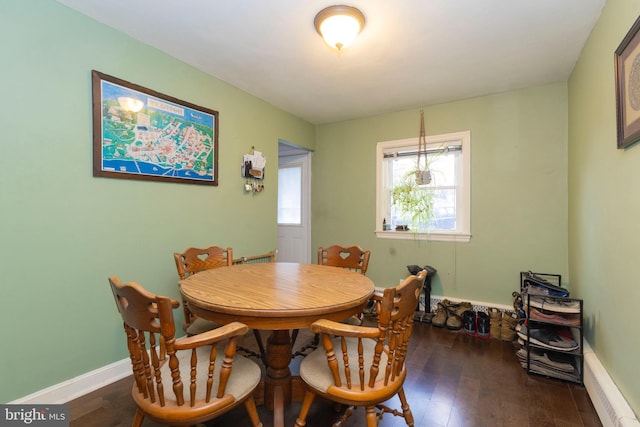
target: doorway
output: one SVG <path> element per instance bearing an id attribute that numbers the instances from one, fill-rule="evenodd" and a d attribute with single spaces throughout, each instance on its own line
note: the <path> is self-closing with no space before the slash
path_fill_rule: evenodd
<path id="1" fill-rule="evenodd" d="M 283 262 L 311 263 L 311 223 L 310 219 L 311 181 L 311 151 L 280 140 L 279 145 L 278 180 L 278 252 L 277 261 Z"/>

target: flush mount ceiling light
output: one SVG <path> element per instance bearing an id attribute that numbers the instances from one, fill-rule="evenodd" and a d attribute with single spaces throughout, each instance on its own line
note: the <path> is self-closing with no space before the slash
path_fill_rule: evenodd
<path id="1" fill-rule="evenodd" d="M 361 11 L 354 7 L 343 5 L 334 5 L 321 10 L 316 16 L 314 20 L 314 24 L 317 31 L 323 38 L 328 45 L 339 50 L 349 46 L 364 27 L 365 23 L 365 18 Z"/>

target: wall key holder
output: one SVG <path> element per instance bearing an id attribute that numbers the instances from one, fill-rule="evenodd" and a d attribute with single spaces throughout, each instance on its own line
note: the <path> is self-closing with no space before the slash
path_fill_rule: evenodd
<path id="1" fill-rule="evenodd" d="M 246 178 L 246 182 L 244 185 L 244 191 L 249 192 L 258 193 L 264 191 L 264 185 L 262 181 L 264 178 L 264 168 L 266 164 L 266 160 L 262 153 L 256 150 L 252 146 L 250 153 L 243 156 L 243 161 L 241 167 L 241 171 L 242 177 Z"/>

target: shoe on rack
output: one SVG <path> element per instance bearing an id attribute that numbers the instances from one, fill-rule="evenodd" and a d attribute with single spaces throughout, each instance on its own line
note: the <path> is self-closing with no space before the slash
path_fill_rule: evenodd
<path id="1" fill-rule="evenodd" d="M 477 313 L 476 322 L 477 336 L 483 338 L 489 338 L 490 332 L 490 319 L 488 314 L 484 312 L 480 311 Z"/>
<path id="2" fill-rule="evenodd" d="M 575 373 L 575 365 L 574 367 L 575 360 L 573 357 L 558 353 L 552 352 L 548 353 L 541 349 L 530 348 L 530 360 L 538 362 L 544 366 L 557 370 L 570 373 Z M 523 349 L 526 357 L 526 349 Z"/>
<path id="3" fill-rule="evenodd" d="M 442 300 L 444 301 L 438 302 L 437 306 L 436 311 L 432 319 L 432 325 L 438 327 L 444 327 L 447 321 L 448 316 L 447 313 L 447 309 L 446 304 L 449 302 L 446 300 Z"/>
<path id="4" fill-rule="evenodd" d="M 528 340 L 533 344 L 542 347 L 558 351 L 569 352 L 579 348 L 579 344 L 571 337 L 563 336 L 565 332 L 552 328 L 530 328 L 529 331 L 526 324 L 519 324 L 516 328 L 518 336 L 524 340 Z"/>
<path id="5" fill-rule="evenodd" d="M 489 308 L 490 328 L 490 336 L 496 339 L 500 339 L 502 313 L 499 309 L 491 307 L 493 308 Z"/>
<path id="6" fill-rule="evenodd" d="M 516 314 L 512 312 L 504 311 L 501 322 L 500 339 L 504 341 L 513 341 L 516 335 L 515 327 L 518 322 L 518 318 Z"/>
<path id="7" fill-rule="evenodd" d="M 523 306 L 523 294 L 515 291 L 511 293 L 514 299 L 513 304 L 514 310 L 518 317 L 526 317 Z"/>
<path id="8" fill-rule="evenodd" d="M 571 313 L 563 314 L 550 312 L 546 312 L 541 309 L 538 309 L 532 306 L 529 310 L 529 315 L 531 319 L 538 320 L 572 326 L 580 326 L 580 317 L 579 313 Z"/>
<path id="9" fill-rule="evenodd" d="M 573 337 L 571 333 L 571 329 L 563 326 L 559 326 L 554 329 L 557 335 L 558 341 L 564 347 L 579 347 L 579 345 Z"/>
<path id="10" fill-rule="evenodd" d="M 531 306 L 543 310 L 548 310 L 553 312 L 564 313 L 580 313 L 580 302 L 572 300 L 566 300 L 558 298 L 553 298 L 542 296 L 531 296 L 529 299 Z"/>
<path id="11" fill-rule="evenodd" d="M 467 310 L 462 314 L 464 332 L 469 335 L 476 336 L 477 331 L 476 322 L 476 312 L 472 310 Z"/>

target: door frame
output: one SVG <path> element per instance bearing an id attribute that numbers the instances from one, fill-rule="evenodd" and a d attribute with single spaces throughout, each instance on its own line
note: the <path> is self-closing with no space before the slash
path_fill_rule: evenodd
<path id="1" fill-rule="evenodd" d="M 302 147 L 280 140 L 279 145 L 278 169 L 282 164 L 295 165 L 301 165 L 302 169 L 302 189 L 301 224 L 304 241 L 302 245 L 303 251 L 301 258 L 302 262 L 307 263 L 311 263 L 311 161 L 312 151 Z M 297 227 L 299 226 L 283 225 L 278 224 L 278 245 L 280 248 L 280 231 L 281 227 Z M 292 261 L 280 258 L 280 252 L 277 260 L 283 262 Z"/>

